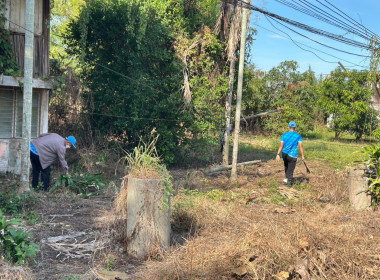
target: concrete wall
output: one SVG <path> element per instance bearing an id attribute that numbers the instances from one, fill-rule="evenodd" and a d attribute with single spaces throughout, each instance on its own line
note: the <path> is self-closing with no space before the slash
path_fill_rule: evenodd
<path id="1" fill-rule="evenodd" d="M 21 156 L 21 140 L 23 139 L 1 139 L 0 142 L 0 172 L 10 172 L 16 174 L 20 174 Z"/>

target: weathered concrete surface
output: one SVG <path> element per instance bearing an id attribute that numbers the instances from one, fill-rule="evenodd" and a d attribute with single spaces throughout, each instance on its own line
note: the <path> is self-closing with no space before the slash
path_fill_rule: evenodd
<path id="1" fill-rule="evenodd" d="M 164 190 L 160 179 L 141 179 L 128 177 L 128 184 L 127 207 L 127 217 L 128 253 L 140 258 L 146 257 L 150 254 L 157 252 L 157 250 L 163 250 L 169 247 L 170 243 L 170 203 L 164 204 Z"/>
<path id="2" fill-rule="evenodd" d="M 4 140 L 0 140 L 0 172 L 4 173 L 6 172 L 10 172 L 16 174 L 20 174 L 21 152 L 21 148 L 20 143 L 21 139 L 2 139 Z"/>
<path id="3" fill-rule="evenodd" d="M 365 210 L 370 208 L 371 204 L 371 197 L 364 192 L 368 189 L 368 180 L 365 176 L 365 171 L 364 167 L 360 166 L 361 167 L 355 168 L 350 170 L 348 178 L 348 182 L 349 194 L 350 202 L 354 209 L 359 210 Z"/>

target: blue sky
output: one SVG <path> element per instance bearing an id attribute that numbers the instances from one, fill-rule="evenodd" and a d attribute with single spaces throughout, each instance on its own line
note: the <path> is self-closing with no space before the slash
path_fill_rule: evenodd
<path id="1" fill-rule="evenodd" d="M 289 60 L 294 60 L 298 62 L 299 66 L 299 71 L 304 72 L 310 67 L 317 75 L 322 74 L 328 74 L 338 66 L 338 60 L 347 68 L 361 70 L 369 67 L 369 60 L 365 58 L 340 52 L 323 46 L 296 34 L 282 26 L 272 21 L 273 25 L 267 20 L 265 16 L 258 12 L 252 10 L 250 25 L 258 31 L 251 52 L 251 61 L 259 69 L 267 71 L 274 67 L 278 66 L 282 61 Z M 380 0 L 327 0 L 332 4 L 374 33 L 380 35 Z M 269 12 L 339 35 L 345 35 L 346 31 L 337 28 L 286 6 L 274 0 L 252 0 L 254 5 Z M 294 28 L 301 33 L 317 41 L 342 50 L 362 55 L 369 55 L 368 51 L 355 47 L 340 43 L 300 29 Z M 357 36 L 349 35 L 349 38 L 365 43 L 365 40 Z M 302 49 L 292 42 L 281 30 L 286 32 Z M 309 3 L 323 7 L 315 0 L 308 0 Z M 318 0 L 322 3 L 327 4 L 324 0 Z M 313 52 L 321 58 L 319 58 L 309 51 Z M 290 3 L 294 0 L 288 0 Z M 328 11 L 325 7 L 324 10 Z"/>

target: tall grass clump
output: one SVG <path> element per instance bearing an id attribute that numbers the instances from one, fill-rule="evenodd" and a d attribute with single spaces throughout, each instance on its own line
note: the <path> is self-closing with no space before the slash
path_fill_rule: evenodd
<path id="1" fill-rule="evenodd" d="M 150 142 L 146 143 L 142 141 L 135 147 L 131 153 L 128 153 L 120 160 L 126 162 L 126 173 L 122 183 L 122 186 L 115 203 L 116 212 L 120 213 L 125 212 L 127 197 L 127 187 L 128 177 L 131 177 L 145 179 L 161 179 L 164 189 L 165 195 L 165 199 L 168 199 L 171 195 L 173 191 L 172 178 L 166 167 L 162 162 L 161 158 L 159 157 L 156 149 L 156 145 L 159 135 Z M 168 201 L 164 202 L 168 204 Z"/>

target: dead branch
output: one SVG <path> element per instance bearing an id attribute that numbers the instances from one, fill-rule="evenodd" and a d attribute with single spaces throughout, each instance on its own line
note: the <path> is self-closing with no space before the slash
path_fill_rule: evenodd
<path id="1" fill-rule="evenodd" d="M 51 237 L 45 238 L 41 240 L 41 243 L 53 243 L 68 239 L 73 239 L 87 234 L 84 232 L 78 232 L 76 233 L 71 234 L 67 235 L 63 235 L 61 236 Z"/>
<path id="2" fill-rule="evenodd" d="M 78 244 L 56 243 L 48 243 L 47 245 L 57 252 L 56 258 L 57 258 L 62 254 L 67 258 L 65 259 L 72 258 L 87 258 L 91 257 L 95 247 L 95 240 L 91 241 L 93 242 L 82 244 Z"/>
<path id="3" fill-rule="evenodd" d="M 240 121 L 244 121 L 260 117 L 265 116 L 269 114 L 275 113 L 283 111 L 283 109 L 282 108 L 278 108 L 278 109 L 270 111 L 259 113 L 257 114 L 244 117 L 241 118 Z"/>
<path id="4" fill-rule="evenodd" d="M 325 279 L 327 280 L 328 278 L 327 277 L 323 272 L 321 268 L 317 265 L 316 261 L 315 261 L 312 259 L 310 259 L 310 260 L 318 270 L 319 272 L 324 278 Z"/>
<path id="5" fill-rule="evenodd" d="M 182 58 L 182 62 L 184 63 L 183 76 L 184 74 L 184 88 L 183 86 L 184 93 L 184 97 L 186 101 L 186 102 L 188 105 L 191 101 L 191 94 L 189 78 L 189 71 L 187 61 L 187 57 L 190 51 L 200 44 L 202 41 L 203 43 L 203 39 L 199 39 L 194 42 L 191 45 L 187 50 L 186 49 Z"/>
<path id="6" fill-rule="evenodd" d="M 209 170 L 205 170 L 204 173 L 208 175 L 212 174 L 213 173 L 219 172 L 232 169 L 232 165 L 227 165 L 229 166 L 219 166 Z M 240 166 L 246 166 L 256 164 L 261 162 L 261 160 L 253 160 L 255 161 L 251 161 L 239 163 L 237 164 L 238 168 Z"/>

